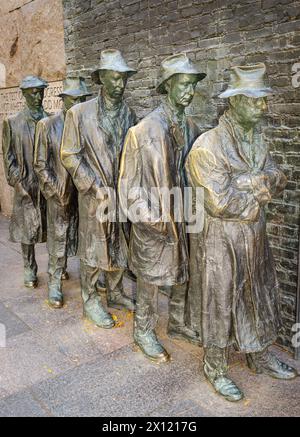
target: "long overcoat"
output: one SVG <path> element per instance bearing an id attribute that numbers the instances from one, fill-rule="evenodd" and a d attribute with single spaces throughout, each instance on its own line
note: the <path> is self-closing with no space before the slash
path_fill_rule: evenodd
<path id="1" fill-rule="evenodd" d="M 14 193 L 13 210 L 10 225 L 10 241 L 26 244 L 32 244 L 46 241 L 46 202 L 40 191 L 39 182 L 33 167 L 35 132 L 37 120 L 32 117 L 28 108 L 10 117 L 3 121 L 3 135 L 2 139 L 3 155 L 5 171 L 8 184 L 14 188 Z M 43 118 L 49 115 L 43 110 Z"/>
<path id="2" fill-rule="evenodd" d="M 135 126 L 130 129 L 127 135 L 124 146 L 120 168 L 119 187 L 119 195 L 123 213 L 127 215 L 132 223 L 130 236 L 129 259 L 129 268 L 146 282 L 160 286 L 168 286 L 188 282 L 188 244 L 185 229 L 185 221 L 182 208 L 176 208 L 176 218 L 172 200 L 165 194 L 175 188 L 177 203 L 183 205 L 182 190 L 184 182 L 183 164 L 189 149 L 198 135 L 198 129 L 195 123 L 187 116 L 183 142 L 179 141 L 169 108 L 163 103 Z"/>
<path id="3" fill-rule="evenodd" d="M 61 157 L 63 164 L 70 174 L 78 191 L 79 213 L 79 255 L 82 261 L 90 266 L 97 267 L 107 271 L 122 269 L 127 267 L 127 255 L 128 249 L 123 227 L 116 214 L 115 221 L 108 218 L 104 221 L 102 214 L 98 214 L 102 200 L 98 198 L 94 187 L 109 187 L 115 194 L 119 168 L 119 159 L 122 149 L 125 136 L 129 128 L 136 123 L 136 115 L 123 101 L 118 118 L 119 128 L 116 142 L 108 123 L 104 122 L 105 118 L 105 112 L 101 95 L 96 98 L 74 106 L 66 114 L 65 124 L 61 149 Z M 116 198 L 115 203 L 118 211 L 118 199 Z"/>
<path id="4" fill-rule="evenodd" d="M 247 139 L 229 114 L 225 113 L 221 118 L 217 127 L 201 135 L 194 144 L 186 162 L 187 173 L 193 186 L 204 188 L 205 209 L 204 230 L 198 236 L 197 264 L 198 268 L 198 291 L 200 295 L 199 316 L 199 328 L 205 347 L 214 345 L 223 348 L 233 344 L 239 350 L 245 352 L 253 352 L 262 350 L 276 340 L 280 323 L 279 291 L 274 262 L 267 238 L 265 208 L 259 204 L 254 195 L 252 187 L 238 182 L 244 179 L 246 181 L 254 174 L 264 174 L 269 179 L 271 195 L 278 193 L 285 187 L 286 177 L 271 158 L 262 136 L 258 131 L 254 134 L 253 141 Z"/>
<path id="5" fill-rule="evenodd" d="M 37 125 L 35 139 L 35 151 L 34 168 L 40 183 L 40 188 L 47 202 L 47 245 L 49 254 L 57 257 L 72 256 L 76 254 L 77 248 L 78 218 L 78 210 L 77 191 L 69 174 L 62 164 L 60 156 L 60 150 L 64 124 L 64 111 L 61 111 L 57 114 L 41 120 Z"/>

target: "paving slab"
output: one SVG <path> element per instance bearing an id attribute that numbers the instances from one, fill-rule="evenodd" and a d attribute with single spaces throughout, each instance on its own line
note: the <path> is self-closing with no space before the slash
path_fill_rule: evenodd
<path id="1" fill-rule="evenodd" d="M 46 410 L 44 410 L 41 404 L 35 400 L 29 391 L 23 391 L 7 397 L 6 396 L 5 400 L 0 400 L 0 417 L 46 417 L 50 415 Z"/>
<path id="2" fill-rule="evenodd" d="M 0 323 L 4 325 L 5 326 L 6 336 L 7 339 L 23 333 L 31 329 L 28 325 L 27 325 L 13 313 L 6 307 L 5 307 L 3 303 L 0 302 Z"/>

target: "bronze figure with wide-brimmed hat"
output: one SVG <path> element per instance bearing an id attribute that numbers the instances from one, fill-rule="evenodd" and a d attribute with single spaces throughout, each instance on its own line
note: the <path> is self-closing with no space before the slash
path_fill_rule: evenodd
<path id="1" fill-rule="evenodd" d="M 35 150 L 34 167 L 40 184 L 40 188 L 47 201 L 47 247 L 49 255 L 48 272 L 49 276 L 48 287 L 48 301 L 50 306 L 54 308 L 61 308 L 63 304 L 62 279 L 68 279 L 67 266 L 67 257 L 76 255 L 77 248 L 78 212 L 77 191 L 68 173 L 62 164 L 60 156 L 60 149 L 66 113 L 71 107 L 86 100 L 91 94 L 87 89 L 85 81 L 82 77 L 67 77 L 63 83 L 63 89 L 59 96 L 63 101 L 63 109 L 58 113 L 42 120 L 37 125 L 35 143 Z"/>
<path id="2" fill-rule="evenodd" d="M 97 291 L 97 281 L 101 272 L 105 271 L 108 307 L 134 309 L 134 302 L 124 293 L 122 280 L 124 271 L 127 267 L 127 243 L 123 226 L 116 212 L 114 219 L 110 220 L 101 213 L 105 194 L 110 194 L 109 201 L 117 201 L 113 211 L 118 211 L 118 200 L 116 193 L 120 157 L 123 147 L 124 139 L 128 129 L 136 123 L 136 117 L 134 112 L 126 103 L 123 97 L 127 81 L 136 71 L 128 67 L 120 51 L 115 49 L 108 49 L 101 52 L 99 65 L 92 74 L 93 81 L 101 86 L 97 98 L 73 107 L 67 113 L 61 151 L 61 156 L 64 166 L 70 174 L 79 193 L 79 254 L 81 261 L 81 287 L 84 311 L 84 316 L 101 328 L 110 328 L 114 327 L 114 320 L 104 307 Z"/>
<path id="3" fill-rule="evenodd" d="M 3 133 L 2 137 L 3 155 L 6 177 L 8 182 L 14 189 L 14 196 L 13 211 L 10 224 L 10 241 L 21 243 L 24 265 L 24 284 L 28 287 L 36 287 L 38 282 L 37 277 L 37 265 L 35 257 L 35 243 L 42 242 L 46 240 L 46 221 L 45 200 L 40 192 L 38 180 L 33 168 L 33 162 L 35 131 L 37 122 L 48 115 L 43 108 L 44 89 L 49 86 L 45 80 L 35 76 L 31 75 L 26 77 L 21 81 L 20 87 L 26 102 L 25 109 L 14 115 L 7 118 L 3 123 Z"/>
<path id="4" fill-rule="evenodd" d="M 158 363 L 169 361 L 169 355 L 156 336 L 155 329 L 158 318 L 157 307 L 157 297 L 158 287 L 167 286 L 171 287 L 171 296 L 169 310 L 168 335 L 198 344 L 197 334 L 186 326 L 185 315 L 188 274 L 188 245 L 183 216 L 177 221 L 173 210 L 169 212 L 169 222 L 165 222 L 161 215 L 155 217 L 151 208 L 155 203 L 158 212 L 167 210 L 168 200 L 161 194 L 165 188 L 172 190 L 178 188 L 179 196 L 182 202 L 182 189 L 185 184 L 185 176 L 183 166 L 190 147 L 199 134 L 199 130 L 190 117 L 185 116 L 185 109 L 192 101 L 197 83 L 206 76 L 192 62 L 185 54 L 176 54 L 165 59 L 161 65 L 161 74 L 158 84 L 158 92 L 166 95 L 162 104 L 129 130 L 125 142 L 120 169 L 119 193 L 122 209 L 132 223 L 130 238 L 129 267 L 137 277 L 137 300 L 134 324 L 134 341 L 147 358 Z M 134 216 L 137 209 L 138 217 Z"/>
<path id="5" fill-rule="evenodd" d="M 264 373 L 277 379 L 293 379 L 296 375 L 296 371 L 278 359 L 268 349 L 277 338 L 280 326 L 280 292 L 274 263 L 266 232 L 266 220 L 265 207 L 273 196 L 281 192 L 286 184 L 286 178 L 271 156 L 265 143 L 259 123 L 267 108 L 266 97 L 274 92 L 267 83 L 265 64 L 261 64 L 231 67 L 229 86 L 219 97 L 229 99 L 229 109 L 221 116 L 218 126 L 201 135 L 194 144 L 187 160 L 186 167 L 191 185 L 204 188 L 204 199 L 205 211 L 204 232 L 200 235 L 197 256 L 198 263 L 197 289 L 201 297 L 201 303 L 199 307 L 200 335 L 204 350 L 204 374 L 217 392 L 229 401 L 237 401 L 243 398 L 243 393 L 228 374 L 228 361 L 229 347 L 233 346 L 237 351 L 246 353 L 248 366 L 257 373 Z"/>

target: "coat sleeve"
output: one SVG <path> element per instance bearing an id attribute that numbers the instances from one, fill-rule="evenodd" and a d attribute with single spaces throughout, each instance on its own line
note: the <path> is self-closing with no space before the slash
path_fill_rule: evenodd
<path id="1" fill-rule="evenodd" d="M 11 128 L 10 124 L 8 120 L 4 120 L 3 123 L 2 142 L 3 156 L 5 172 L 6 178 L 9 185 L 13 187 L 20 181 L 20 175 L 16 157 L 15 150 L 14 146 L 12 142 Z"/>
<path id="2" fill-rule="evenodd" d="M 270 193 L 273 195 L 279 194 L 285 188 L 287 181 L 287 179 L 285 175 L 278 167 L 274 160 L 268 152 L 263 172 L 264 172 L 268 178 L 270 186 Z"/>
<path id="3" fill-rule="evenodd" d="M 254 196 L 251 192 L 243 191 L 236 189 L 231 178 L 230 171 L 226 158 L 222 152 L 222 148 L 217 145 L 209 146 L 208 142 L 215 139 L 201 136 L 195 144 L 187 160 L 186 166 L 189 182 L 195 187 L 203 187 L 205 191 L 204 200 L 205 198 L 205 207 L 209 214 L 214 217 L 227 219 L 247 221 L 256 221 L 259 215 L 260 207 Z"/>
<path id="4" fill-rule="evenodd" d="M 89 191 L 96 181 L 96 176 L 84 157 L 83 146 L 80 140 L 80 134 L 78 124 L 78 116 L 71 110 L 69 110 L 66 115 L 61 148 L 61 159 L 64 166 L 70 174 L 76 187 L 79 192 L 85 193 Z"/>
<path id="5" fill-rule="evenodd" d="M 59 190 L 58 185 L 52 171 L 49 167 L 49 162 L 50 158 L 49 153 L 49 145 L 47 127 L 43 121 L 39 121 L 36 128 L 35 139 L 34 168 L 40 183 L 40 188 L 45 198 L 48 199 L 55 195 L 55 194 L 59 195 Z"/>

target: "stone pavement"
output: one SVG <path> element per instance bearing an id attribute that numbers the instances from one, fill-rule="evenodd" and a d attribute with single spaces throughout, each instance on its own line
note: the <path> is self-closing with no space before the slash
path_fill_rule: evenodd
<path id="1" fill-rule="evenodd" d="M 0 416 L 190 416 L 300 416 L 300 377 L 291 382 L 278 381 L 263 375 L 254 375 L 247 370 L 243 356 L 232 353 L 230 374 L 245 392 L 246 398 L 238 404 L 227 403 L 213 393 L 200 370 L 202 349 L 183 342 L 170 340 L 166 335 L 167 309 L 167 297 L 160 296 L 160 319 L 158 333 L 163 342 L 172 355 L 172 362 L 158 366 L 146 360 L 141 353 L 132 351 L 132 314 L 125 311 L 112 311 L 119 321 L 113 330 L 102 330 L 83 320 L 79 284 L 79 264 L 77 259 L 70 259 L 69 266 L 70 280 L 64 283 L 66 302 L 64 309 L 54 310 L 47 305 L 46 283 L 47 257 L 45 245 L 37 245 L 37 258 L 39 266 L 39 287 L 33 291 L 25 288 L 22 283 L 22 263 L 19 245 L 8 242 L 8 220 L 0 215 L 0 322 L 5 324 L 7 332 L 7 346 L 0 349 Z M 290 355 L 276 347 L 276 353 L 300 370 L 300 362 L 295 362 Z M 129 281 L 126 285 L 128 292 L 132 292 Z"/>

